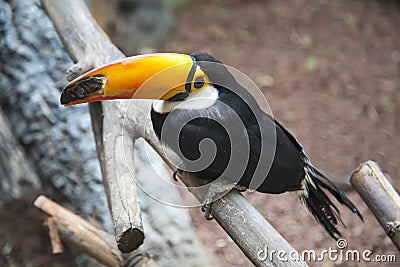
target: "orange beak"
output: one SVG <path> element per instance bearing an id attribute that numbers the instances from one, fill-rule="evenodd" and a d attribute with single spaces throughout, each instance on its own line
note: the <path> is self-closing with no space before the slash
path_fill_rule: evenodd
<path id="1" fill-rule="evenodd" d="M 129 57 L 100 67 L 90 71 L 72 81 L 66 85 L 61 95 L 61 104 L 65 105 L 69 105 L 113 99 L 154 99 L 167 100 L 180 94 L 188 94 L 185 84 L 190 83 L 192 78 L 190 74 L 194 72 L 194 65 L 193 60 L 189 55 L 169 53 L 159 53 L 157 54 L 152 54 Z"/>

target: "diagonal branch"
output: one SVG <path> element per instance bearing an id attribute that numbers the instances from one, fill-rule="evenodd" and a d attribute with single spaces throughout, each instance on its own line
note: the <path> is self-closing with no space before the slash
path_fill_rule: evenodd
<path id="1" fill-rule="evenodd" d="M 43 195 L 39 195 L 34 202 L 34 206 L 46 215 L 48 227 L 53 249 L 53 253 L 58 253 L 62 252 L 62 245 L 61 240 L 72 245 L 93 258 L 103 265 L 113 267 L 122 266 L 126 267 L 141 266 L 157 267 L 156 263 L 145 254 L 138 251 L 130 254 L 123 254 L 118 250 L 117 245 L 112 235 L 99 228 L 83 219 L 79 216 Z"/>

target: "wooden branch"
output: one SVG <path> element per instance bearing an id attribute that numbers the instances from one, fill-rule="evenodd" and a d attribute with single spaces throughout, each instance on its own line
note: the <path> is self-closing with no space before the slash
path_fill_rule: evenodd
<path id="1" fill-rule="evenodd" d="M 119 164 L 124 158 L 123 152 L 133 155 L 133 142 L 128 140 L 129 145 L 121 149 L 122 143 L 123 129 L 116 118 L 115 102 L 90 103 L 92 122 L 95 135 L 98 154 L 103 175 L 103 181 L 107 194 L 109 206 L 112 216 L 115 235 L 119 249 L 123 252 L 130 252 L 138 248 L 143 242 L 144 236 L 137 193 L 137 187 L 130 174 L 133 170 L 133 163 Z M 82 0 L 61 0 L 57 1 L 43 0 L 44 6 L 57 29 L 67 50 L 73 59 L 78 62 L 71 70 L 68 75 L 69 80 L 92 68 L 120 58 L 125 57 L 108 39 L 102 30 L 95 22 Z M 103 112 L 108 117 L 114 118 L 103 120 Z"/>
<path id="2" fill-rule="evenodd" d="M 120 252 L 115 248 L 117 247 L 115 241 L 112 237 L 108 239 L 109 234 L 87 222 L 72 212 L 52 201 L 44 196 L 40 196 L 35 200 L 34 205 L 49 216 L 57 227 L 57 229 L 62 240 L 71 244 L 78 249 L 92 257 L 102 264 L 109 266 L 121 266 L 122 262 L 122 257 Z"/>
<path id="3" fill-rule="evenodd" d="M 7 201 L 21 197 L 25 194 L 36 192 L 40 189 L 41 183 L 32 167 L 26 157 L 23 149 L 15 139 L 5 117 L 0 108 L 0 205 Z"/>
<path id="4" fill-rule="evenodd" d="M 233 190 L 221 198 L 213 202 L 211 211 L 213 216 L 220 225 L 228 234 L 255 266 L 308 266 L 305 262 L 296 261 L 289 258 L 287 262 L 281 262 L 275 257 L 263 259 L 259 258 L 259 252 L 267 247 L 270 250 L 290 252 L 295 250 L 251 204 L 236 190 Z M 131 133 L 134 137 L 141 133 L 145 139 L 158 153 L 172 170 L 176 167 L 170 162 L 179 162 L 176 154 L 161 145 L 152 128 L 151 120 L 143 117 L 144 113 L 139 104 L 130 108 L 126 116 L 125 125 L 127 129 L 139 129 L 139 131 Z M 204 184 L 204 180 L 188 175 L 184 175 L 179 177 L 200 202 L 202 202 L 207 191 L 207 187 L 197 187 Z"/>
<path id="5" fill-rule="evenodd" d="M 263 260 L 258 258 L 258 253 L 266 247 L 270 250 L 280 250 L 290 252 L 295 250 L 290 245 L 243 197 L 238 191 L 234 190 L 222 198 L 213 203 L 212 213 L 216 219 L 242 250 L 249 259 L 257 266 L 307 266 L 304 262 L 294 261 L 281 262 L 275 257 Z M 93 26 L 94 22 L 90 15 L 86 13 L 86 7 L 83 16 L 82 5 L 79 0 L 67 1 L 54 1 L 60 10 L 56 12 L 48 7 L 50 0 L 44 0 L 45 6 L 60 32 L 68 50 L 75 59 L 85 55 L 84 53 L 77 53 L 73 51 L 77 49 L 83 48 L 69 43 L 79 41 L 84 44 L 96 43 L 96 47 L 102 47 L 102 49 L 94 50 L 91 48 L 87 50 L 89 54 L 94 51 L 97 57 L 103 59 L 109 58 L 114 59 L 116 47 L 110 47 L 110 42 L 101 35 L 99 35 L 100 30 L 97 26 Z M 131 124 L 128 128 L 134 130 L 129 132 L 134 137 L 144 134 L 145 138 L 162 157 L 166 160 L 163 149 L 160 144 L 153 131 L 150 123 L 145 127 L 146 120 L 134 118 L 139 113 L 142 117 L 143 110 L 133 108 L 128 115 L 127 119 Z M 119 120 L 122 116 L 115 113 L 118 109 L 116 103 L 113 107 L 113 102 L 103 102 L 104 115 L 109 119 L 104 120 L 104 124 Z M 194 177 L 187 176 L 182 178 L 184 182 L 187 186 L 199 185 L 199 180 Z M 204 198 L 204 190 L 191 190 L 200 199 Z M 126 155 L 132 155 L 127 157 L 133 158 L 133 153 L 126 150 L 131 148 L 124 146 Z M 67 32 L 74 32 L 72 37 L 67 37 L 71 34 Z M 137 129 L 146 129 L 143 133 Z M 125 114 L 122 110 L 118 114 Z M 167 161 L 166 162 L 172 167 L 172 165 Z M 80 28 L 75 26 L 80 24 Z M 99 112 L 97 107 L 95 112 Z M 103 128 L 99 125 L 98 129 Z M 124 133 L 123 129 L 120 133 Z"/>
<path id="6" fill-rule="evenodd" d="M 62 244 L 57 227 L 57 225 L 55 221 L 52 217 L 49 217 L 46 222 L 47 227 L 48 225 L 49 231 L 49 235 L 53 254 L 59 254 L 63 252 L 64 250 L 63 244 Z"/>
<path id="7" fill-rule="evenodd" d="M 367 161 L 363 163 L 355 170 L 350 179 L 351 184 L 356 190 L 375 216 L 385 231 L 400 252 L 400 197 L 388 180 L 377 163 L 373 161 Z"/>
<path id="8" fill-rule="evenodd" d="M 52 243 L 57 245 L 56 252 L 62 252 L 62 245 L 58 238 L 59 237 L 65 242 L 72 244 L 76 248 L 92 257 L 100 263 L 106 266 L 123 266 L 127 267 L 134 266 L 144 266 L 155 267 L 157 266 L 153 260 L 149 259 L 147 255 L 139 252 L 128 255 L 124 255 L 118 250 L 116 242 L 113 236 L 101 229 L 91 224 L 72 212 L 49 199 L 45 196 L 41 195 L 35 200 L 34 205 L 48 216 L 47 223 L 49 227 L 49 233 Z M 53 252 L 55 247 L 53 247 Z"/>

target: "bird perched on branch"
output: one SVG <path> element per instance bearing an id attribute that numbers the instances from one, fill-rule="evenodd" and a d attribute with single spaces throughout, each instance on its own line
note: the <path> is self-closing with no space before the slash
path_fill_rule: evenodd
<path id="1" fill-rule="evenodd" d="M 340 203 L 347 207 L 362 219 L 361 214 L 345 194 L 332 183 L 327 176 L 313 166 L 295 137 L 290 133 L 276 120 L 261 109 L 254 96 L 239 83 L 226 66 L 209 54 L 196 52 L 189 55 L 183 54 L 166 53 L 143 55 L 128 58 L 111 63 L 95 69 L 70 82 L 64 89 L 61 96 L 61 104 L 67 105 L 112 99 L 154 99 L 151 111 L 151 118 L 154 130 L 161 142 L 176 152 L 182 161 L 177 168 L 177 172 L 193 173 L 197 178 L 221 181 L 226 181 L 230 184 L 252 189 L 265 193 L 277 194 L 289 191 L 296 191 L 312 214 L 333 238 L 337 238 L 341 235 L 337 228 L 340 217 L 338 209 L 328 196 L 329 193 Z M 210 217 L 210 205 L 212 198 L 219 189 L 210 186 L 210 192 L 204 203 L 206 217 Z"/>

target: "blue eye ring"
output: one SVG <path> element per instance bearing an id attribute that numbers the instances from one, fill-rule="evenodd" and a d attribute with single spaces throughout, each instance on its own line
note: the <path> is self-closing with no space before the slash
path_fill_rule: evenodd
<path id="1" fill-rule="evenodd" d="M 195 79 L 194 83 L 194 87 L 195 89 L 199 89 L 204 86 L 205 82 L 204 78 L 203 77 L 199 77 Z"/>

